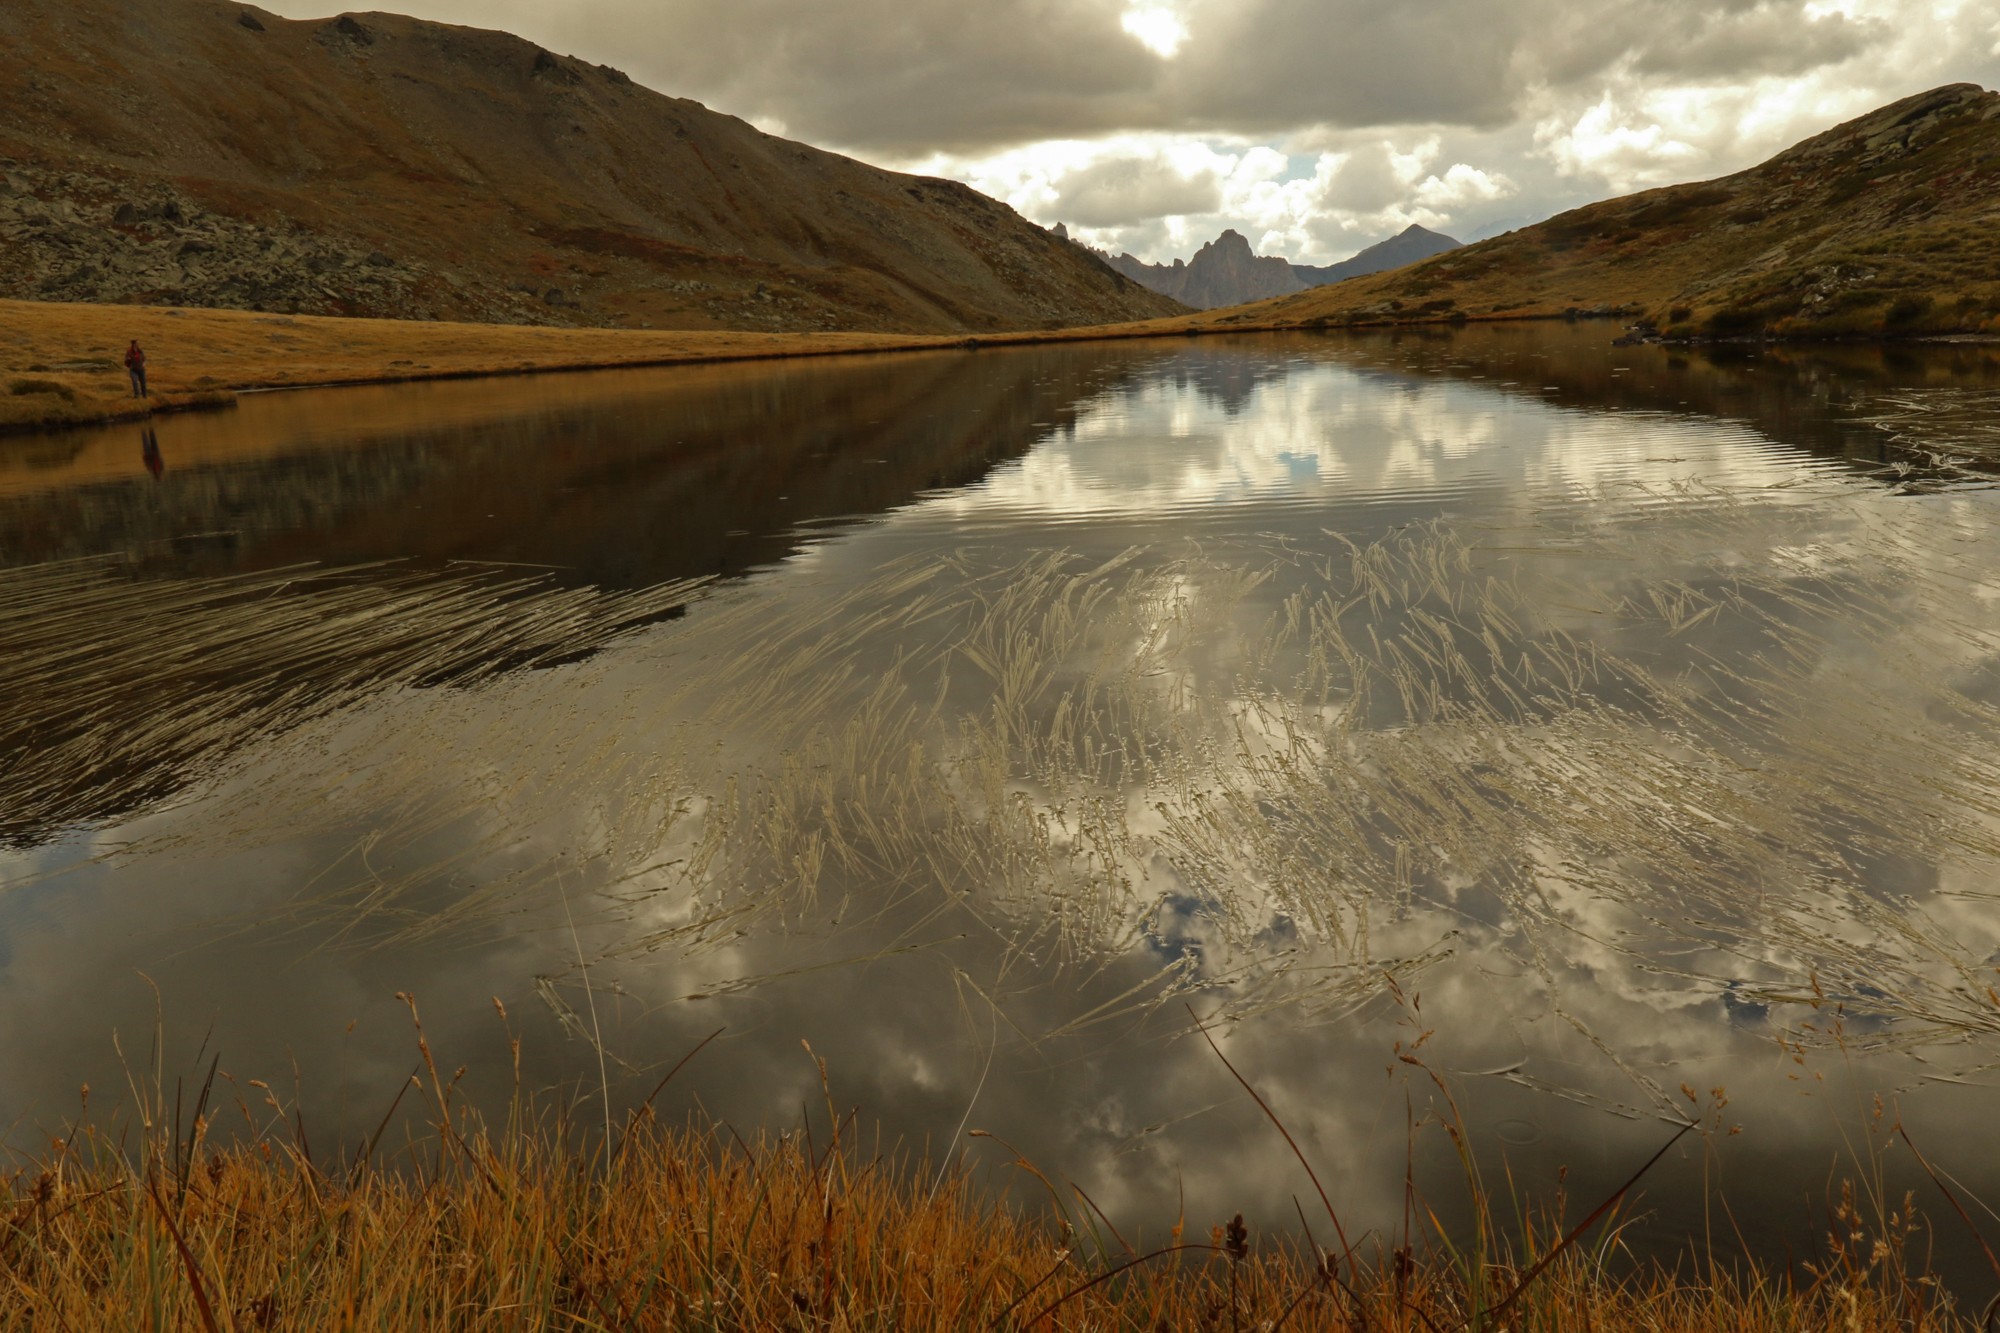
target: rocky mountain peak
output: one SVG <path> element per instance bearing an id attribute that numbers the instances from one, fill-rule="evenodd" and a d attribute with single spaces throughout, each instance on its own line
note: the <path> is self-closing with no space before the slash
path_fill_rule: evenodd
<path id="1" fill-rule="evenodd" d="M 1397 269 L 1461 246 L 1455 239 L 1413 223 L 1392 238 L 1368 247 L 1349 259 L 1332 265 L 1320 266 L 1294 265 L 1294 272 L 1305 286 L 1319 286 L 1356 277 Z"/>
<path id="2" fill-rule="evenodd" d="M 1127 253 L 1108 260 L 1114 269 L 1146 287 L 1197 308 L 1216 308 L 1301 291 L 1304 284 L 1293 275 L 1289 262 L 1279 257 L 1257 257 L 1248 238 L 1229 228 L 1199 249 L 1190 261 L 1175 259 L 1171 265 L 1148 264 Z"/>

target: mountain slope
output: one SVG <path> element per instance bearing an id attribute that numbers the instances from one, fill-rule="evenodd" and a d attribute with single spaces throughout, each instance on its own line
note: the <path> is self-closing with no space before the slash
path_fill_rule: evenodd
<path id="1" fill-rule="evenodd" d="M 1324 285 L 1399 268 L 1460 247 L 1461 242 L 1413 223 L 1396 236 L 1369 246 L 1347 260 L 1324 266 L 1291 265 L 1294 273 L 1307 286 Z"/>
<path id="2" fill-rule="evenodd" d="M 1382 275 L 1360 278 L 1228 313 L 1219 322 L 1312 326 L 1598 312 L 1636 314 L 1677 335 L 1805 337 L 2000 330 L 2000 95 L 1963 83 L 1907 98 L 1816 136 L 1751 169 L 1718 180 L 1659 189 L 1597 204 Z"/>
<path id="3" fill-rule="evenodd" d="M 553 54 L 515 37 L 376 13 L 297 23 L 219 0 L 4 0 L 0 23 L 0 296 L 231 306 L 304 312 L 658 327 L 950 331 L 1040 327 L 1146 318 L 1176 309 L 999 204 L 955 182 L 899 175 L 762 133 L 735 119 L 641 88 L 616 71 Z"/>
<path id="4" fill-rule="evenodd" d="M 1231 228 L 1200 248 L 1190 262 L 1177 259 L 1170 265 L 1148 263 L 1128 253 L 1106 260 L 1117 271 L 1152 290 L 1199 309 L 1231 306 L 1302 290 L 1306 284 L 1294 272 L 1292 264 L 1279 257 L 1256 257 L 1247 239 Z"/>

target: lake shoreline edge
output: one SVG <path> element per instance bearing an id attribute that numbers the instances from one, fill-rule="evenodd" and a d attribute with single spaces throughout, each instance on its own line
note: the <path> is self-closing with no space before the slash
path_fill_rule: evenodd
<path id="1" fill-rule="evenodd" d="M 1583 1219 L 1519 1211 L 1472 1179 L 1473 1236 L 1449 1234 L 1426 1203 L 1402 1235 L 1350 1236 L 1309 1165 L 1298 1197 L 1321 1199 L 1321 1235 L 1301 1202 L 1299 1231 L 1254 1233 L 1243 1218 L 1178 1218 L 1165 1233 L 1125 1235 L 1075 1186 L 1073 1200 L 1010 1146 L 981 1165 L 964 1149 L 942 1163 L 880 1139 L 857 1113 L 805 1111 L 796 1130 L 746 1139 L 727 1124 L 699 1118 L 675 1126 L 643 1104 L 598 1139 L 577 1106 L 555 1111 L 517 1096 L 504 1124 L 491 1125 L 453 1099 L 457 1084 L 425 1050 L 410 1083 L 427 1124 L 392 1151 L 373 1140 L 315 1153 L 301 1108 L 254 1080 L 271 1114 L 242 1133 L 210 1136 L 224 1097 L 211 1070 L 186 1128 L 164 1087 L 138 1087 L 142 1125 L 84 1108 L 41 1157 L 20 1156 L 1 1196 L 0 1268 L 13 1290 L 0 1329 L 64 1329 L 342 1327 L 459 1329 L 465 1310 L 513 1311 L 520 1327 L 969 1329 L 1221 1329 L 1335 1330 L 1653 1329 L 1677 1333 L 1842 1328 L 1851 1333 L 1974 1333 L 1989 1326 L 2000 1299 L 1977 1314 L 1922 1266 L 1923 1219 L 1842 1180 L 1827 1249 L 1792 1272 L 1693 1242 L 1678 1258 L 1640 1257 L 1626 1237 L 1645 1222 L 1625 1196 L 1693 1123 Z M 1045 1186 L 1008 1198 L 1010 1170 Z"/>
<path id="2" fill-rule="evenodd" d="M 281 315 L 243 310 L 0 301 L 0 325 L 40 313 L 55 326 L 39 338 L 17 339 L 19 365 L 0 361 L 0 437 L 46 434 L 233 407 L 240 395 L 302 389 L 352 388 L 687 366 L 1255 334 L 1414 331 L 1485 325 L 1628 320 L 1631 310 L 1505 313 L 1501 315 L 1298 322 L 1204 312 L 1142 323 L 962 334 L 633 330 Z M 159 397 L 139 405 L 117 394 L 124 375 L 111 362 L 73 359 L 80 344 L 93 338 L 113 347 L 137 325 L 164 354 L 154 352 Z M 1906 335 L 1643 339 L 1665 345 L 1882 345 L 2000 341 L 1976 335 Z M 243 346 L 249 323 L 324 334 L 320 345 L 290 334 L 279 348 Z M 172 332 L 196 334 L 194 357 L 174 360 Z M 450 365 L 386 355 L 399 352 L 454 358 Z M 303 362 L 312 368 L 297 375 L 278 367 Z"/>

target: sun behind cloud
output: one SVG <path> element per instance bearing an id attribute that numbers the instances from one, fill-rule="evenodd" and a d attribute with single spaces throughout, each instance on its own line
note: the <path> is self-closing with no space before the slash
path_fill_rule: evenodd
<path id="1" fill-rule="evenodd" d="M 1121 19 L 1122 29 L 1162 59 L 1173 59 L 1189 36 L 1187 25 L 1172 8 L 1164 5 L 1141 3 L 1127 9 Z"/>

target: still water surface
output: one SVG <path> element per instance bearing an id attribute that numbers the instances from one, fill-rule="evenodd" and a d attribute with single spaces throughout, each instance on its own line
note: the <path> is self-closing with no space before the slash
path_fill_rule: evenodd
<path id="1" fill-rule="evenodd" d="M 1447 1216 L 1462 1187 L 1433 1117 L 1449 1085 L 1491 1180 L 1505 1167 L 1527 1197 L 1608 1192 L 1691 1115 L 1721 1128 L 1683 1141 L 1645 1182 L 1655 1245 L 1698 1237 L 1727 1208 L 1762 1255 L 1803 1257 L 1824 1230 L 1828 1177 L 1864 1167 L 1880 1104 L 1973 1188 L 1999 1200 L 2000 1022 L 2000 494 L 2000 363 L 1983 347 L 1785 352 L 1611 347 L 1606 326 L 1551 326 L 1394 337 L 1208 339 L 270 395 L 227 415 L 0 443 L 0 1119 L 27 1145 L 74 1108 L 77 1085 L 125 1086 L 113 1045 L 150 1046 L 157 985 L 169 1081 L 207 1044 L 234 1075 L 284 1086 L 327 1141 L 371 1128 L 416 1057 L 398 990 L 418 996 L 433 1046 L 497 1103 L 511 1068 L 494 996 L 524 1033 L 528 1081 L 597 1115 L 599 1027 L 615 1104 L 629 1105 L 705 1033 L 727 1030 L 664 1098 L 749 1128 L 797 1125 L 827 1059 L 836 1097 L 905 1142 L 1002 1164 L 987 1129 L 1149 1234 L 1234 1213 L 1285 1226 L 1308 1182 L 1191 1025 L 1200 1014 L 1319 1165 L 1352 1232 L 1398 1239 L 1406 1161 Z M 1939 1222 L 1939 1254 L 1970 1281 L 1965 1238 Z"/>

